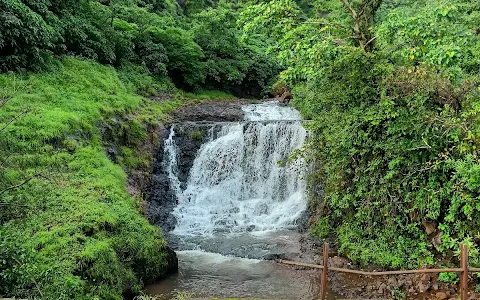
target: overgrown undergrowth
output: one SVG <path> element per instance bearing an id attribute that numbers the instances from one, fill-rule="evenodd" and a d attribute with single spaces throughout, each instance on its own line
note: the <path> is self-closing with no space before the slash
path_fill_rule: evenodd
<path id="1" fill-rule="evenodd" d="M 0 110 L 0 223 L 0 287 L 1 295 L 42 299 L 122 299 L 122 293 L 128 290 L 139 292 L 143 283 L 162 276 L 168 271 L 168 256 L 167 245 L 160 231 L 141 216 L 138 200 L 131 197 L 126 190 L 126 174 L 122 167 L 113 163 L 106 155 L 102 140 L 101 126 L 118 116 L 128 116 L 128 122 L 122 124 L 125 144 L 122 163 L 124 169 L 137 167 L 135 148 L 147 136 L 147 128 L 161 119 L 183 102 L 175 99 L 157 102 L 139 96 L 135 93 L 144 86 L 152 86 L 155 80 L 139 70 L 120 71 L 92 62 L 68 58 L 58 62 L 47 73 L 22 75 L 10 73 L 0 76 L 0 95 L 5 103 Z"/>

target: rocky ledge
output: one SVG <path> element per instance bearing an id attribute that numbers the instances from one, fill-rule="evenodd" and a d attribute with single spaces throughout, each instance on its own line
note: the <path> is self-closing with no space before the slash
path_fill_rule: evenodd
<path id="1" fill-rule="evenodd" d="M 244 113 L 241 108 L 245 105 L 255 102 L 255 100 L 239 99 L 240 100 L 216 101 L 209 101 L 201 103 L 201 104 L 183 107 L 178 110 L 173 114 L 175 122 L 183 122 L 187 121 L 192 122 L 208 121 L 213 122 L 234 122 L 243 120 Z"/>

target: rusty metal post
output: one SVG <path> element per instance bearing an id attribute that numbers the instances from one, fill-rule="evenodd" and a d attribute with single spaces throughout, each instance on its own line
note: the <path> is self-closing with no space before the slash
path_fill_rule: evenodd
<path id="1" fill-rule="evenodd" d="M 321 281 L 321 300 L 325 300 L 326 298 L 327 282 L 328 262 L 328 257 L 329 247 L 328 243 L 325 243 L 323 249 L 323 267 Z"/>
<path id="2" fill-rule="evenodd" d="M 468 248 L 465 244 L 461 244 L 461 266 L 462 270 L 461 281 L 461 286 L 460 290 L 461 298 L 463 300 L 468 300 L 468 277 L 469 273 L 468 266 Z"/>

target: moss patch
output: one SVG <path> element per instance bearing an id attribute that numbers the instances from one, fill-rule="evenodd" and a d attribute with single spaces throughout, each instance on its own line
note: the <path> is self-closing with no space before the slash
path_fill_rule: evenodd
<path id="1" fill-rule="evenodd" d="M 0 76 L 0 99 L 10 99 L 0 110 L 0 129 L 21 113 L 21 116 L 0 132 L 0 192 L 12 186 L 22 185 L 0 194 L 0 288 L 0 296 L 10 296 L 49 299 L 122 299 L 122 293 L 127 290 L 140 291 L 143 283 L 162 276 L 167 270 L 167 245 L 159 230 L 144 219 L 135 200 L 127 192 L 125 170 L 108 158 L 102 142 L 102 125 L 109 123 L 118 116 L 130 116 L 122 129 L 127 144 L 121 148 L 121 163 L 124 168 L 133 168 L 146 162 L 140 157 L 135 157 L 134 147 L 146 137 L 147 126 L 161 119 L 166 120 L 169 113 L 183 103 L 179 100 L 152 101 L 137 95 L 139 85 L 143 89 L 138 82 L 140 75 L 120 77 L 115 69 L 92 62 L 69 58 L 61 60 L 48 73 L 24 75 L 6 74 Z M 127 79 L 136 78 L 136 82 Z"/>

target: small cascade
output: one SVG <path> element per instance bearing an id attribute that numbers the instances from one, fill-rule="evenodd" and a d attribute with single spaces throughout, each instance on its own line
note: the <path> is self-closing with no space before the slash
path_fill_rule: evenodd
<path id="1" fill-rule="evenodd" d="M 168 197 L 161 198 L 167 205 L 156 210 L 160 212 L 168 211 L 168 215 L 160 214 L 160 220 L 166 220 L 169 242 L 175 247 L 179 260 L 179 275 L 148 287 L 148 293 L 173 298 L 177 290 L 191 293 L 196 297 L 225 297 L 287 299 L 319 299 L 318 272 L 305 273 L 269 261 L 278 258 L 294 259 L 303 255 L 301 244 L 302 235 L 295 230 L 303 218 L 308 203 L 305 195 L 304 166 L 301 159 L 291 159 L 292 154 L 303 146 L 307 136 L 299 113 L 292 108 L 282 106 L 275 102 L 243 106 L 244 122 L 188 122 L 172 127 L 169 135 L 164 144 L 163 168 L 157 179 L 167 179 Z"/>
<path id="2" fill-rule="evenodd" d="M 244 106 L 246 122 L 214 124 L 207 140 L 201 147 L 194 161 L 185 190 L 181 190 L 177 174 L 176 160 L 178 148 L 174 144 L 174 127 L 165 143 L 166 163 L 165 167 L 173 189 L 177 194 L 178 204 L 173 213 L 177 221 L 173 234 L 179 235 L 211 235 L 217 233 L 261 232 L 288 229 L 295 225 L 306 207 L 305 188 L 300 161 L 289 161 L 289 156 L 297 149 L 301 148 L 306 138 L 306 132 L 301 124 L 298 112 L 291 108 L 281 107 L 274 103 Z"/>
<path id="3" fill-rule="evenodd" d="M 174 192 L 177 198 L 181 197 L 182 192 L 181 189 L 181 183 L 178 176 L 178 157 L 179 149 L 174 140 L 175 134 L 175 125 L 173 125 L 170 130 L 170 133 L 168 137 L 164 142 L 164 160 L 163 158 L 165 174 L 167 174 L 170 186 Z"/>

